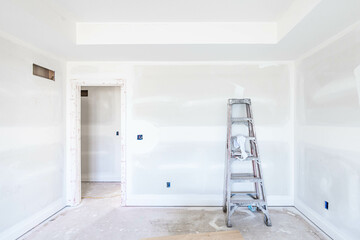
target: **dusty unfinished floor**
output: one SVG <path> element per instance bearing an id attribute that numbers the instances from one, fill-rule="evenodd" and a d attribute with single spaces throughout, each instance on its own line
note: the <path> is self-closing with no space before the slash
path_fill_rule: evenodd
<path id="1" fill-rule="evenodd" d="M 19 239 L 37 240 L 50 239 L 71 240 L 75 239 L 94 240 L 92 239 L 111 240 L 115 239 L 124 240 L 132 240 L 151 237 L 203 232 L 223 231 L 235 229 L 239 230 L 245 239 L 277 239 L 330 239 L 308 222 L 293 208 L 270 208 L 273 227 L 266 227 L 263 222 L 263 215 L 259 213 L 254 213 L 246 209 L 238 210 L 233 216 L 233 228 L 229 229 L 225 225 L 223 211 L 218 207 L 205 207 L 197 208 L 193 207 L 181 208 L 160 208 L 120 207 L 120 185 L 115 183 L 83 183 L 82 189 L 84 198 L 80 206 L 73 208 L 66 208 Z"/>

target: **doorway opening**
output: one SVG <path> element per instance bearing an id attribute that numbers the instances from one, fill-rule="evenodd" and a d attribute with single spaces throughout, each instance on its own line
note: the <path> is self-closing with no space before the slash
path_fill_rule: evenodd
<path id="1" fill-rule="evenodd" d="M 120 198 L 121 194 L 121 109 L 121 87 L 111 86 L 82 86 L 81 89 L 81 178 L 81 191 L 82 199 L 87 198 L 93 198 L 97 199 L 102 198 L 116 197 Z"/>
<path id="2" fill-rule="evenodd" d="M 66 166 L 66 198 L 67 206 L 75 206 L 80 204 L 82 193 L 81 186 L 82 178 L 89 181 L 93 180 L 96 182 L 114 182 L 118 185 L 115 192 L 121 192 L 119 200 L 122 206 L 126 206 L 126 149 L 125 145 L 126 135 L 126 108 L 126 87 L 124 79 L 74 79 L 70 81 L 69 88 L 67 111 L 68 119 L 67 117 Z M 116 91 L 120 91 L 120 104 L 116 104 L 118 109 L 114 110 L 109 104 L 104 104 L 108 115 L 112 111 L 120 111 L 120 125 L 111 131 L 113 135 L 117 151 L 114 155 L 117 160 L 116 165 L 119 161 L 121 166 L 109 164 L 115 166 L 115 171 L 107 171 L 110 167 L 102 165 L 101 160 L 105 158 L 100 156 L 104 156 L 108 157 L 105 150 L 101 150 L 99 141 L 100 138 L 102 142 L 108 142 L 110 134 L 94 139 L 97 148 L 90 150 L 91 145 L 86 146 L 88 149 L 83 152 L 81 151 L 82 137 L 86 138 L 82 145 L 90 144 L 85 141 L 89 141 L 90 133 L 87 133 L 88 137 L 82 136 L 83 132 L 81 129 L 82 116 L 81 105 L 83 97 L 91 97 L 89 87 L 109 87 Z M 103 133 L 103 131 L 108 131 L 106 127 L 99 127 L 95 128 L 91 127 L 91 131 Z M 82 163 L 82 156 L 91 155 L 92 160 L 84 160 L 89 162 Z M 105 117 L 101 112 L 100 119 Z M 86 92 L 81 93 L 81 90 L 89 90 Z M 91 191 L 91 186 L 87 191 Z M 83 166 L 83 175 L 82 172 L 82 164 Z M 99 169 L 97 164 L 101 166 Z M 114 191 L 110 194 L 114 195 Z"/>

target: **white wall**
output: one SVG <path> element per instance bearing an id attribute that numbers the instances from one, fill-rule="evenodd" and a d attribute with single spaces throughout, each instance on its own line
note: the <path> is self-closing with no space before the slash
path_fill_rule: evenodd
<path id="1" fill-rule="evenodd" d="M 293 205 L 293 159 L 292 152 L 293 134 L 291 99 L 291 65 L 287 63 L 177 63 L 170 64 L 158 63 L 128 63 L 74 62 L 68 64 L 69 80 L 87 78 L 98 79 L 99 83 L 105 78 L 125 78 L 127 97 L 126 115 L 127 123 L 127 205 L 152 205 L 157 206 L 166 205 L 170 206 L 181 205 L 222 205 L 222 198 L 226 131 L 226 108 L 227 98 L 252 97 L 256 125 L 270 205 Z M 137 134 L 143 134 L 144 140 L 136 141 Z M 171 188 L 166 188 L 166 181 L 171 181 Z"/>
<path id="2" fill-rule="evenodd" d="M 15 43 L 14 38 L 10 41 L 0 36 L 0 166 L 0 239 L 12 239 L 18 237 L 60 209 L 65 206 L 64 195 L 64 110 L 64 88 L 66 71 L 64 62 L 53 58 L 37 50 L 24 47 L 22 43 Z M 32 67 L 33 63 L 55 70 L 55 82 L 32 75 Z"/>
<path id="3" fill-rule="evenodd" d="M 120 167 L 121 155 L 120 126 L 121 128 L 121 91 L 120 87 L 82 87 L 82 90 L 88 90 L 88 97 L 81 97 L 81 175 L 82 181 L 121 181 L 121 171 Z M 118 130 L 119 135 L 115 135 Z"/>
<path id="4" fill-rule="evenodd" d="M 296 189 L 295 206 L 304 213 L 335 239 L 359 239 L 360 233 L 359 225 L 360 221 L 360 135 L 360 27 L 359 24 L 346 31 L 345 35 L 330 43 L 320 47 L 317 52 L 297 62 L 296 120 L 296 179 L 295 183 Z M 324 209 L 324 201 L 329 201 L 329 210 Z"/>

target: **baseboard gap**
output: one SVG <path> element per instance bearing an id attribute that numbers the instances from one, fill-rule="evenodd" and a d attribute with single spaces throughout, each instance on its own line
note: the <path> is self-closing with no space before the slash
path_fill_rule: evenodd
<path id="1" fill-rule="evenodd" d="M 305 218 L 315 226 L 324 234 L 332 240 L 335 240 L 329 235 L 321 228 L 313 221 L 308 217 L 301 211 L 295 206 L 293 207 Z"/>
<path id="2" fill-rule="evenodd" d="M 41 222 L 32 228 L 27 231 L 17 238 L 15 239 L 17 240 L 25 236 L 35 229 L 36 228 L 38 227 L 49 220 L 51 218 L 58 214 L 58 213 L 62 211 L 69 206 L 65 206 L 50 216 L 45 219 Z"/>

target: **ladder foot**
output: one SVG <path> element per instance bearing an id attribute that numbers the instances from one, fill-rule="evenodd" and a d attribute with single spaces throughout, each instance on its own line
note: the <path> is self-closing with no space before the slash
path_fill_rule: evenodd
<path id="1" fill-rule="evenodd" d="M 225 204 L 222 209 L 225 214 L 227 212 L 227 208 L 226 204 Z"/>
<path id="2" fill-rule="evenodd" d="M 266 215 L 264 215 L 264 222 L 266 226 L 271 227 L 272 225 L 270 218 Z"/>
<path id="3" fill-rule="evenodd" d="M 228 228 L 232 228 L 232 225 L 229 219 L 226 220 L 226 225 Z"/>

